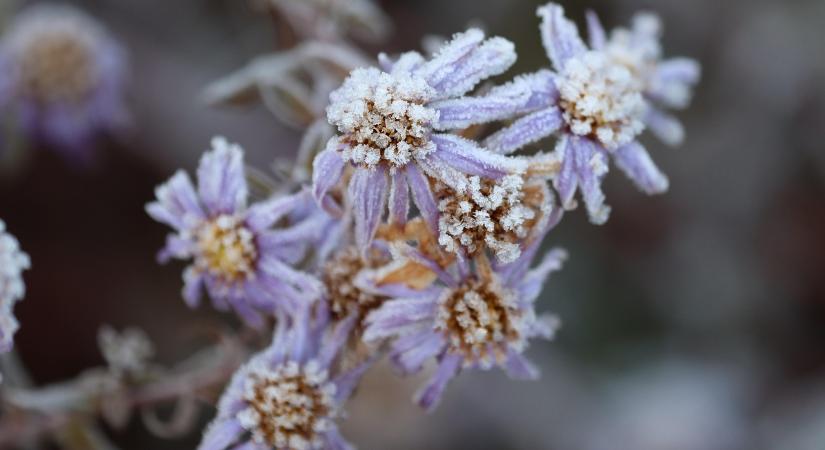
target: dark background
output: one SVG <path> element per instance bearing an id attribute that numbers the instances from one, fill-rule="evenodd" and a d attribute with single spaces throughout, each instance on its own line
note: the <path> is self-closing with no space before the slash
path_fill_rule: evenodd
<path id="1" fill-rule="evenodd" d="M 465 374 L 452 384 L 439 411 L 427 417 L 408 402 L 424 375 L 401 381 L 384 366 L 371 370 L 343 425 L 345 435 L 362 449 L 444 449 L 679 450 L 754 449 L 820 450 L 825 448 L 825 150 L 825 59 L 822 52 L 825 3 L 819 0 L 566 1 L 567 13 L 581 24 L 585 7 L 594 7 L 608 27 L 627 24 L 634 10 L 650 7 L 663 17 L 665 54 L 692 56 L 703 64 L 703 78 L 691 109 L 681 114 L 688 136 L 682 148 L 670 149 L 646 135 L 643 140 L 672 183 L 668 195 L 650 198 L 640 193 L 615 169 L 604 186 L 614 214 L 601 228 L 587 224 L 583 210 L 568 215 L 547 243 L 566 247 L 572 255 L 563 271 L 552 276 L 538 307 L 559 313 L 565 324 L 555 343 L 535 342 L 529 353 L 544 369 L 539 382 L 512 382 L 499 372 Z M 104 324 L 142 327 L 157 344 L 159 362 L 171 364 L 198 348 L 200 327 L 227 319 L 204 308 L 191 312 L 180 299 L 181 265 L 158 266 L 154 257 L 168 231 L 144 214 L 142 206 L 153 198 L 153 188 L 180 167 L 191 171 L 213 134 L 222 134 L 246 147 L 248 162 L 265 169 L 275 157 L 293 155 L 301 135 L 278 122 L 264 108 L 213 109 L 198 100 L 204 86 L 274 48 L 277 34 L 267 16 L 255 13 L 239 0 L 90 0 L 73 2 L 102 20 L 130 51 L 133 66 L 131 100 L 136 126 L 132 134 L 102 144 L 94 168 L 77 168 L 45 148 L 28 148 L 23 162 L 0 173 L 0 215 L 33 259 L 33 269 L 26 273 L 27 297 L 15 310 L 23 325 L 15 341 L 21 357 L 38 383 L 55 382 L 102 363 L 96 347 L 97 328 Z M 427 33 L 449 35 L 474 23 L 516 42 L 520 61 L 505 77 L 549 65 L 540 44 L 534 0 L 413 0 L 380 2 L 397 25 L 387 45 L 367 47 L 369 53 L 415 49 Z M 147 436 L 138 420 L 113 437 L 125 449 L 193 448 L 199 432 L 185 439 L 159 441 Z"/>

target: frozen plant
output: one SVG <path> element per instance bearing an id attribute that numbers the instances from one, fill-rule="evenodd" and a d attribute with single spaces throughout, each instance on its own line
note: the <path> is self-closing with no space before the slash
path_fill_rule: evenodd
<path id="1" fill-rule="evenodd" d="M 0 219 L 0 354 L 12 350 L 14 335 L 19 327 L 19 324 L 13 313 L 15 303 L 21 300 L 25 293 L 25 285 L 22 276 L 23 271 L 30 268 L 30 260 L 28 255 L 21 250 L 17 239 L 6 231 L 4 222 Z"/>

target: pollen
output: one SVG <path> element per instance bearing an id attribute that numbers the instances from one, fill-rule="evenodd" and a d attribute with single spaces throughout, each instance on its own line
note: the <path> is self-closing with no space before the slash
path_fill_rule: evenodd
<path id="1" fill-rule="evenodd" d="M 249 370 L 242 397 L 248 406 L 238 414 L 238 419 L 242 427 L 250 432 L 253 442 L 275 448 L 286 448 L 298 450 L 317 448 L 321 445 L 321 433 L 329 430 L 333 425 L 333 420 L 337 413 L 334 401 L 336 386 L 328 380 L 328 374 L 315 362 L 311 361 L 303 365 L 293 362 L 287 362 L 271 369 L 262 364 Z"/>
<path id="2" fill-rule="evenodd" d="M 481 276 L 466 282 L 458 288 L 446 290 L 439 302 L 435 328 L 447 337 L 451 352 L 463 355 L 466 366 L 479 362 L 484 366 L 490 366 L 505 359 L 509 349 L 521 352 L 526 347 L 526 337 L 524 332 L 525 314 L 518 306 L 515 293 L 504 288 L 496 277 L 489 272 L 482 271 Z"/>
<path id="3" fill-rule="evenodd" d="M 322 275 L 322 280 L 326 287 L 330 302 L 330 309 L 334 318 L 340 320 L 354 313 L 363 318 L 371 311 L 381 305 L 387 298 L 366 292 L 355 285 L 354 279 L 363 269 L 373 269 L 389 263 L 388 258 L 381 258 L 377 252 L 372 252 L 364 258 L 356 247 L 351 246 L 343 249 L 336 254 L 334 258 L 326 263 Z"/>
<path id="4" fill-rule="evenodd" d="M 381 165 L 386 165 L 393 169 L 401 167 L 416 159 L 423 159 L 434 150 L 434 145 L 429 140 L 431 125 L 437 117 L 437 112 L 426 105 L 435 93 L 424 79 L 411 74 L 389 74 L 374 68 L 354 70 L 341 87 L 330 95 L 331 103 L 327 110 L 328 120 L 339 129 L 342 141 L 348 144 L 342 152 L 342 158 L 360 167 L 371 168 Z"/>
<path id="5" fill-rule="evenodd" d="M 195 260 L 197 268 L 227 282 L 233 282 L 243 280 L 253 276 L 258 254 L 253 234 L 238 218 L 228 215 L 222 215 L 203 224 L 196 232 L 196 239 L 198 250 Z"/>
<path id="6" fill-rule="evenodd" d="M 527 236 L 541 214 L 547 213 L 547 193 L 543 183 L 526 183 L 520 175 L 509 175 L 498 181 L 476 177 L 470 177 L 469 189 L 463 193 L 459 193 L 438 182 L 434 189 L 440 213 L 439 224 L 439 243 L 446 251 L 457 254 L 462 251 L 471 256 L 475 255 L 487 248 L 491 250 L 502 263 L 513 262 L 520 254 L 519 242 Z"/>
<path id="7" fill-rule="evenodd" d="M 632 141 L 644 128 L 642 117 L 644 110 L 644 102 L 638 80 L 625 65 L 616 63 L 603 52 L 590 51 L 567 62 L 557 82 L 560 95 L 560 104 L 564 118 L 571 132 L 577 135 L 591 138 L 598 141 L 608 149 L 613 150 Z"/>

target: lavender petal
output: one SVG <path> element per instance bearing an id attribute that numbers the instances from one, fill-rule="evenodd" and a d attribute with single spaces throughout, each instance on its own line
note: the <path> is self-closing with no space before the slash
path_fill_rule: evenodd
<path id="1" fill-rule="evenodd" d="M 518 119 L 512 124 L 488 137 L 484 143 L 485 148 L 493 152 L 501 154 L 509 154 L 528 145 L 551 135 L 560 129 L 563 123 L 563 118 L 558 108 L 554 106 L 530 114 Z"/>
<path id="2" fill-rule="evenodd" d="M 586 51 L 586 47 L 580 36 L 576 25 L 564 16 L 564 8 L 554 2 L 538 8 L 537 13 L 542 20 L 540 27 L 542 42 L 549 58 L 557 71 L 563 70 L 567 61 Z"/>
<path id="3" fill-rule="evenodd" d="M 359 248 L 366 250 L 372 241 L 379 224 L 384 214 L 384 210 L 387 202 L 387 172 L 385 168 L 379 167 L 375 169 L 357 169 L 349 183 L 349 197 L 353 204 L 353 212 L 355 220 L 355 240 Z"/>
<path id="4" fill-rule="evenodd" d="M 614 160 L 618 168 L 624 172 L 634 183 L 640 190 L 650 195 L 662 193 L 668 190 L 669 184 L 668 178 L 661 172 L 652 160 L 646 150 L 637 140 L 617 149 L 614 154 Z"/>

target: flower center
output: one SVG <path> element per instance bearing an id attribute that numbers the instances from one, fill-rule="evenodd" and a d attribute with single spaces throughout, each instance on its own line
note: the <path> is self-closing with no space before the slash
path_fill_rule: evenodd
<path id="1" fill-rule="evenodd" d="M 437 117 L 437 112 L 425 106 L 433 94 L 433 90 L 423 78 L 408 74 L 389 74 L 374 68 L 354 70 L 341 87 L 330 95 L 331 103 L 327 110 L 328 119 L 343 135 L 341 139 L 347 148 L 341 153 L 343 158 L 358 166 L 370 168 L 383 163 L 393 168 L 402 167 L 414 159 L 421 159 L 434 150 L 434 146 L 428 138 L 432 123 Z"/>
<path id="2" fill-rule="evenodd" d="M 522 330 L 525 317 L 518 307 L 514 293 L 503 289 L 497 279 L 485 281 L 473 280 L 456 289 L 449 290 L 441 299 L 436 319 L 436 330 L 444 332 L 448 339 L 452 351 L 462 354 L 467 365 L 479 361 L 485 364 L 490 364 L 494 361 L 503 361 L 506 356 L 508 348 L 523 349 L 526 343 L 526 339 Z"/>
<path id="3" fill-rule="evenodd" d="M 196 236 L 199 253 L 196 258 L 196 265 L 199 269 L 207 272 L 228 282 L 243 280 L 253 275 L 257 258 L 257 250 L 254 240 L 254 235 L 238 218 L 228 215 L 221 215 L 205 224 L 198 229 Z"/>
<path id="4" fill-rule="evenodd" d="M 637 79 L 624 65 L 614 63 L 605 53 L 590 51 L 580 57 L 569 60 L 557 82 L 560 95 L 560 104 L 564 118 L 573 134 L 589 137 L 598 141 L 611 151 L 630 142 L 645 128 L 641 119 L 644 112 L 644 103 Z"/>
<path id="5" fill-rule="evenodd" d="M 519 240 L 524 239 L 546 206 L 545 189 L 540 185 L 535 183 L 525 186 L 523 178 L 517 175 L 509 175 L 498 182 L 477 177 L 470 177 L 470 188 L 464 193 L 458 193 L 442 183 L 437 183 L 434 190 L 440 212 L 439 225 L 439 242 L 448 252 L 457 253 L 463 249 L 471 256 L 481 251 L 486 247 L 493 251 L 501 263 L 512 262 L 520 255 Z"/>
<path id="6" fill-rule="evenodd" d="M 378 255 L 370 255 L 369 260 L 365 261 L 361 256 L 357 248 L 353 246 L 339 251 L 333 259 L 326 263 L 323 272 L 322 279 L 327 289 L 330 302 L 330 309 L 334 318 L 338 321 L 356 312 L 362 318 L 385 301 L 386 297 L 370 294 L 355 286 L 354 280 L 361 270 L 378 267 L 389 262 L 380 260 Z"/>
<path id="7" fill-rule="evenodd" d="M 294 362 L 285 363 L 271 370 L 263 366 L 254 368 L 250 372 L 244 387 L 243 398 L 248 406 L 237 415 L 241 426 L 250 432 L 254 442 L 276 448 L 304 449 L 317 447 L 320 443 L 319 433 L 329 430 L 336 412 L 334 401 L 335 385 L 328 381 L 328 373 L 312 361 L 302 366 Z"/>
<path id="8" fill-rule="evenodd" d="M 67 31 L 50 31 L 44 30 L 23 48 L 20 49 L 19 62 L 20 88 L 25 96 L 42 103 L 53 103 L 57 102 L 78 103 L 88 96 L 97 82 L 97 75 L 92 54 L 87 42 Z"/>

